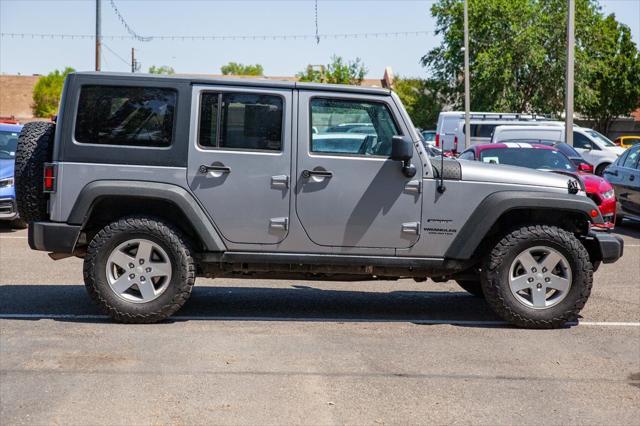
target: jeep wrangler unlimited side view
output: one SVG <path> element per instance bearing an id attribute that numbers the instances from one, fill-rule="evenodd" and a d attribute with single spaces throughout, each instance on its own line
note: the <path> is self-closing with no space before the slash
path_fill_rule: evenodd
<path id="1" fill-rule="evenodd" d="M 54 260 L 73 255 L 84 259 L 84 280 L 91 298 L 118 322 L 157 322 L 176 312 L 189 298 L 196 276 L 340 280 L 413 279 L 455 280 L 470 293 L 485 298 L 499 316 L 521 327 L 550 328 L 575 320 L 590 294 L 594 272 L 601 263 L 615 262 L 623 253 L 623 241 L 611 234 L 591 231 L 591 225 L 603 222 L 596 207 L 573 178 L 514 167 L 429 157 L 398 97 L 384 89 L 258 80 L 238 80 L 80 72 L 67 77 L 56 124 L 40 122 L 26 124 L 20 136 L 16 162 L 17 202 L 20 216 L 30 222 L 29 243 L 32 249 L 48 251 Z"/>

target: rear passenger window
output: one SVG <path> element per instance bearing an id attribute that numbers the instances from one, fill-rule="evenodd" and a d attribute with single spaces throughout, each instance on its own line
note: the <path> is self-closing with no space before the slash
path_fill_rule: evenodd
<path id="1" fill-rule="evenodd" d="M 220 93 L 203 93 L 201 97 L 199 133 L 199 144 L 204 147 L 213 148 L 278 151 L 282 150 L 283 100 L 280 96 L 271 95 Z"/>
<path id="2" fill-rule="evenodd" d="M 638 159 L 640 156 L 640 149 L 636 148 L 632 148 L 634 149 L 630 149 L 628 154 L 625 159 L 623 165 L 622 163 L 622 167 L 629 168 L 636 168 L 638 164 Z"/>
<path id="3" fill-rule="evenodd" d="M 177 98 L 177 93 L 174 89 L 141 87 L 111 86 L 88 86 L 81 87 L 75 130 L 75 140 L 80 143 L 157 147 L 167 147 L 172 144 L 174 117 Z"/>

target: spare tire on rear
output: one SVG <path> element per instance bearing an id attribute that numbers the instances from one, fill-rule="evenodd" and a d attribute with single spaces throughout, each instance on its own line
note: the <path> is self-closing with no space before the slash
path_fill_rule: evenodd
<path id="1" fill-rule="evenodd" d="M 42 221 L 48 219 L 47 210 L 48 195 L 43 192 L 44 164 L 52 159 L 55 124 L 51 122 L 31 122 L 24 125 L 19 137 L 15 160 L 15 184 L 17 208 L 20 218 L 26 222 Z"/>

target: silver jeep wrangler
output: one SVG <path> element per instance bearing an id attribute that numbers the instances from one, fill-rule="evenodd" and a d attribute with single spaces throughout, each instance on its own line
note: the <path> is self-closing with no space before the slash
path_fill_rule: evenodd
<path id="1" fill-rule="evenodd" d="M 381 89 L 257 80 L 238 80 L 100 73 L 78 73 L 67 76 L 57 123 L 29 122 L 20 135 L 16 164 L 17 202 L 20 216 L 30 222 L 29 243 L 32 249 L 48 251 L 55 260 L 72 255 L 84 258 L 84 282 L 93 300 L 118 322 L 158 322 L 176 312 L 188 299 L 197 276 L 340 280 L 413 279 L 455 280 L 467 291 L 486 300 L 500 317 L 521 327 L 550 328 L 575 320 L 590 294 L 594 272 L 601 263 L 615 262 L 623 253 L 623 241 L 610 234 L 591 231 L 591 225 L 603 221 L 597 209 L 573 178 L 519 168 L 429 157 L 401 103 L 391 91 Z"/>

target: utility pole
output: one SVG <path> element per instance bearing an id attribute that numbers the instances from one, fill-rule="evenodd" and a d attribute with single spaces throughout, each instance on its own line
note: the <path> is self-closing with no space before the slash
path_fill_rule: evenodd
<path id="1" fill-rule="evenodd" d="M 573 146 L 573 125 L 574 103 L 574 66 L 575 54 L 574 56 L 575 40 L 574 32 L 575 26 L 575 0 L 567 0 L 568 11 L 567 22 L 567 55 L 565 90 L 565 142 L 569 145 Z"/>
<path id="2" fill-rule="evenodd" d="M 464 149 L 468 148 L 471 145 L 470 140 L 470 92 L 469 69 L 469 38 L 468 15 L 468 0 L 464 0 L 464 79 L 465 113 L 465 134 Z"/>
<path id="3" fill-rule="evenodd" d="M 95 37 L 95 71 L 100 71 L 101 67 L 101 59 L 100 61 L 101 55 L 101 0 L 96 0 L 96 14 Z"/>
<path id="4" fill-rule="evenodd" d="M 131 51 L 131 72 L 134 73 L 135 73 L 136 69 L 135 50 L 132 46 Z"/>

